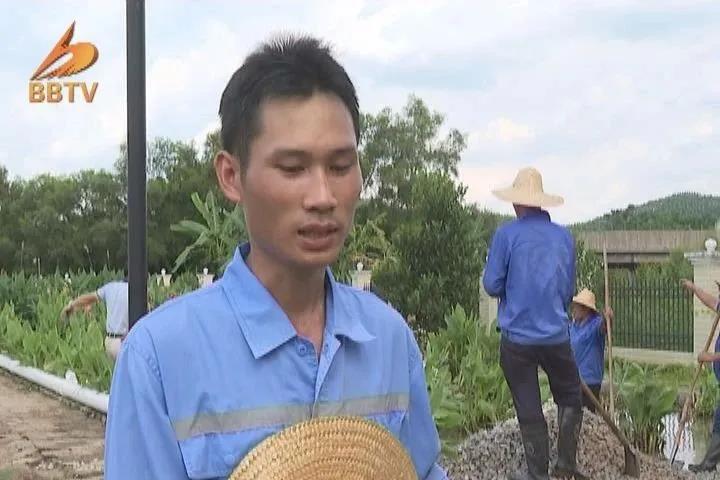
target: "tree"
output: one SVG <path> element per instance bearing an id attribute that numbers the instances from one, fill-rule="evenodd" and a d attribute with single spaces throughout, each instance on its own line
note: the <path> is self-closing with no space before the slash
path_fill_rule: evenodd
<path id="1" fill-rule="evenodd" d="M 0 269 L 11 271 L 32 266 L 32 258 L 39 258 L 42 271 L 109 268 L 118 269 L 125 265 L 127 253 L 127 148 L 122 144 L 112 171 L 84 171 L 68 176 L 45 175 L 26 180 L 10 181 L 6 168 L 0 168 Z M 453 128 L 444 134 L 443 115 L 430 110 L 419 98 L 410 97 L 404 109 L 397 114 L 386 108 L 377 114 L 362 114 L 360 160 L 365 176 L 365 192 L 356 213 L 357 223 L 335 268 L 342 278 L 358 260 L 369 266 L 392 258 L 389 241 L 408 216 L 413 185 L 419 177 L 429 172 L 439 172 L 455 180 L 460 154 L 465 147 L 465 137 Z M 212 192 L 218 207 L 233 211 L 218 189 L 212 162 L 221 145 L 219 129 L 208 133 L 201 149 L 192 143 L 157 137 L 148 144 L 147 212 L 148 216 L 148 266 L 151 272 L 170 267 L 186 246 L 187 237 L 172 233 L 171 226 L 187 220 L 201 226 L 206 221 L 191 200 L 192 192 Z M 196 249 L 185 257 L 181 269 L 196 270 L 208 262 Z"/>
<path id="2" fill-rule="evenodd" d="M 391 260 L 380 262 L 372 278 L 389 301 L 407 317 L 413 316 L 420 327 L 433 332 L 443 325 L 445 315 L 458 304 L 467 311 L 477 312 L 479 296 L 478 281 L 480 276 L 482 260 L 479 253 L 479 245 L 475 237 L 475 227 L 472 210 L 463 204 L 466 188 L 455 184 L 448 174 L 440 172 L 425 172 L 418 175 L 409 195 L 407 215 L 392 237 Z"/>
<path id="3" fill-rule="evenodd" d="M 576 241 L 576 292 L 581 290 L 587 288 L 596 293 L 604 291 L 604 270 L 602 257 L 592 251 L 587 249 L 582 241 Z"/>
<path id="4" fill-rule="evenodd" d="M 207 134 L 204 142 L 202 158 L 202 163 L 209 165 L 213 164 L 216 154 L 222 149 L 220 133 L 220 128 L 212 131 Z"/>
<path id="5" fill-rule="evenodd" d="M 679 285 L 680 279 L 693 277 L 693 269 L 692 265 L 684 256 L 684 251 L 672 251 L 667 262 L 654 264 L 643 264 L 638 267 L 636 273 L 636 278 L 645 281 L 662 281 L 677 285 Z"/>
<path id="6" fill-rule="evenodd" d="M 443 173 L 453 178 L 457 177 L 457 166 L 460 160 L 460 155 L 466 146 L 466 138 L 457 130 L 452 128 L 444 138 L 440 138 L 440 132 L 445 118 L 440 113 L 431 111 L 421 99 L 411 95 L 401 114 L 393 113 L 389 108 L 385 108 L 376 115 L 364 113 L 361 117 L 361 140 L 360 161 L 364 179 L 364 196 L 370 200 L 367 205 L 369 217 L 375 217 L 384 211 L 388 213 L 383 224 L 387 235 L 391 235 L 404 211 L 408 208 L 413 185 L 418 176 L 430 171 Z"/>
<path id="7" fill-rule="evenodd" d="M 198 152 L 193 143 L 173 140 L 160 137 L 153 140 L 148 147 L 148 172 L 147 195 L 148 233 L 148 266 L 151 271 L 158 271 L 163 268 L 169 268 L 173 261 L 182 251 L 185 246 L 185 239 L 180 235 L 170 235 L 171 226 L 183 220 L 203 221 L 191 199 L 193 192 L 212 192 L 216 198 L 220 198 L 212 162 L 205 161 L 206 155 Z M 127 163 L 127 153 L 125 145 L 121 145 L 119 157 L 115 165 L 117 175 L 124 179 Z M 191 257 L 184 266 L 196 270 L 200 265 L 194 263 L 195 258 Z M 210 133 L 204 144 L 210 145 L 213 133 Z"/>
<path id="8" fill-rule="evenodd" d="M 383 220 L 383 215 L 375 219 L 368 219 L 362 223 L 354 223 L 339 257 L 334 266 L 333 271 L 336 278 L 342 281 L 349 282 L 349 272 L 354 269 L 357 263 L 361 262 L 368 269 L 372 269 L 374 265 L 389 259 L 391 247 L 391 243 L 386 237 L 385 232 L 381 229 L 379 223 Z"/>
<path id="9" fill-rule="evenodd" d="M 103 267 L 112 268 L 118 268 L 126 263 L 127 253 L 127 224 L 122 220 L 127 218 L 126 205 L 121 186 L 115 175 L 106 171 L 85 170 L 73 176 L 78 194 L 78 206 L 79 217 L 76 221 L 77 231 L 76 240 L 86 263 L 82 266 L 95 270 Z"/>
<path id="10" fill-rule="evenodd" d="M 39 268 L 35 266 L 39 271 L 52 271 L 58 268 L 64 268 L 68 265 L 88 265 L 80 238 L 80 195 L 75 178 L 64 176 L 54 177 L 50 175 L 40 175 L 24 184 L 21 195 L 14 203 L 14 215 L 17 215 L 17 228 L 14 235 L 24 243 L 23 253 L 26 260 L 39 259 Z"/>
<path id="11" fill-rule="evenodd" d="M 14 231 L 16 228 L 16 219 L 11 210 L 12 206 L 14 202 L 14 198 L 11 191 L 12 187 L 7 170 L 4 166 L 0 165 L 0 225 L 3 225 L 0 229 L 0 270 L 12 270 L 14 263 L 14 254 L 18 247 L 15 245 Z"/>
<path id="12" fill-rule="evenodd" d="M 496 230 L 501 224 L 514 218 L 509 215 L 502 214 L 479 208 L 474 204 L 471 208 L 474 221 L 475 229 L 474 237 L 477 239 L 480 257 L 485 260 L 490 243 Z"/>
<path id="13" fill-rule="evenodd" d="M 640 205 L 631 204 L 624 210 L 613 210 L 609 213 L 585 223 L 578 224 L 573 227 L 579 230 L 671 230 L 694 229 L 712 229 L 714 224 L 718 219 L 718 213 L 720 209 L 720 196 L 704 195 L 686 192 L 671 195 L 667 197 L 650 201 Z"/>

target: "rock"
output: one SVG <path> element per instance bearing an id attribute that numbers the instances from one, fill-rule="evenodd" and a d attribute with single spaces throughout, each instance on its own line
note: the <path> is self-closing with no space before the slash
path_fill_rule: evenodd
<path id="1" fill-rule="evenodd" d="M 444 459 L 443 463 L 452 479 L 495 480 L 502 479 L 524 466 L 524 455 L 517 420 L 512 418 L 491 428 L 472 435 L 458 447 L 456 456 Z M 585 410 L 583 424 L 578 449 L 578 470 L 594 480 L 615 479 L 630 479 L 622 473 L 624 466 L 624 452 L 621 444 L 605 424 L 602 418 Z M 642 480 L 703 479 L 720 479 L 720 472 L 696 475 L 677 466 L 671 466 L 668 460 L 649 456 L 636 452 L 640 463 Z M 556 460 L 557 419 L 556 408 L 553 406 L 545 408 L 545 415 L 549 428 L 551 452 L 550 469 Z"/>

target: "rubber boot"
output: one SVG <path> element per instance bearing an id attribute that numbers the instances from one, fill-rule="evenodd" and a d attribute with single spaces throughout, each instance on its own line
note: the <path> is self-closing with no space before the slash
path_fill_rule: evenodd
<path id="1" fill-rule="evenodd" d="M 553 470 L 553 477 L 564 479 L 587 480 L 586 476 L 577 471 L 577 447 L 583 420 L 583 408 L 558 406 L 558 435 L 557 446 L 558 456 L 556 464 Z"/>
<path id="2" fill-rule="evenodd" d="M 720 460 L 720 433 L 713 433 L 709 443 L 708 448 L 702 461 L 700 464 L 693 465 L 689 465 L 689 470 L 696 473 L 701 472 L 708 472 L 715 471 L 717 465 Z"/>
<path id="3" fill-rule="evenodd" d="M 508 480 L 549 480 L 548 472 L 549 450 L 549 442 L 546 422 L 538 423 L 524 425 L 520 425 L 520 430 L 526 459 L 527 471 L 518 472 L 510 476 Z"/>

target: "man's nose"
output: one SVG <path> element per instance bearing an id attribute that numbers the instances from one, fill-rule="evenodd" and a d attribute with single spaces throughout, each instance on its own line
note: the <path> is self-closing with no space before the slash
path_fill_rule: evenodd
<path id="1" fill-rule="evenodd" d="M 327 173 L 321 168 L 316 168 L 311 174 L 311 179 L 308 191 L 305 197 L 305 208 L 312 210 L 317 210 L 324 211 L 331 210 L 336 207 L 337 201 L 330 184 Z"/>

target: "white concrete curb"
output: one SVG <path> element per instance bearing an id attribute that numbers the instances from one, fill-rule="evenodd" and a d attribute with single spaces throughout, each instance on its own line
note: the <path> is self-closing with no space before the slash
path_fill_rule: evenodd
<path id="1" fill-rule="evenodd" d="M 108 394 L 98 392 L 89 388 L 84 387 L 78 384 L 75 376 L 72 371 L 68 371 L 65 378 L 58 377 L 36 368 L 21 365 L 20 362 L 0 353 L 0 367 L 27 380 L 50 390 L 62 396 L 73 400 L 94 409 L 95 410 L 107 414 L 109 398 Z"/>

